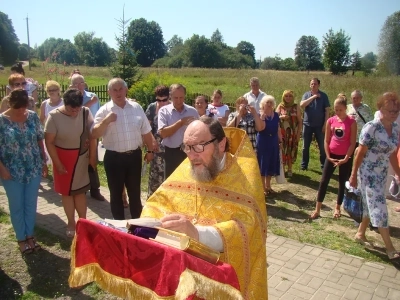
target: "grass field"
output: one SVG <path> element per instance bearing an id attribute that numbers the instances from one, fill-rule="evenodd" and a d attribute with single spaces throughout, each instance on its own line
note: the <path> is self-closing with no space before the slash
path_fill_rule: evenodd
<path id="1" fill-rule="evenodd" d="M 303 93 L 309 89 L 309 80 L 313 77 L 318 77 L 321 81 L 320 89 L 327 93 L 331 102 L 336 98 L 337 94 L 343 92 L 349 96 L 354 89 L 360 89 L 364 94 L 364 102 L 368 104 L 374 109 L 376 100 L 379 95 L 387 91 L 395 91 L 399 92 L 400 82 L 400 77 L 364 77 L 356 73 L 356 76 L 333 76 L 326 72 L 300 72 L 257 70 L 245 69 L 241 70 L 229 69 L 174 69 L 142 68 L 143 78 L 144 81 L 148 74 L 153 73 L 160 78 L 159 84 L 163 84 L 162 79 L 166 75 L 175 82 L 179 82 L 185 85 L 189 93 L 203 93 L 209 95 L 216 89 L 222 89 L 224 96 L 223 101 L 227 103 L 234 103 L 237 98 L 249 90 L 249 79 L 254 76 L 259 78 L 261 83 L 261 89 L 267 93 L 273 95 L 279 103 L 284 89 L 292 89 L 295 93 L 295 100 L 300 101 Z M 79 67 L 89 86 L 93 86 L 106 84 L 111 77 L 108 69 L 98 67 L 94 68 L 83 66 Z M 41 83 L 45 83 L 48 78 L 45 68 L 41 67 L 34 67 L 31 72 L 26 68 L 26 76 L 31 77 Z M 9 74 L 8 67 L 6 70 L 0 71 L 0 84 L 6 84 Z M 60 75 L 56 76 L 53 74 L 51 78 L 67 84 L 68 78 Z M 70 73 L 75 67 L 65 67 L 65 72 Z"/>

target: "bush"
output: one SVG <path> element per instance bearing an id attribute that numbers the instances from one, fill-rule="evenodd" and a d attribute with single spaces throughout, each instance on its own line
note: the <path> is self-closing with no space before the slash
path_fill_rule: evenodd
<path id="1" fill-rule="evenodd" d="M 191 90 L 188 86 L 189 82 L 184 82 L 181 77 L 175 77 L 168 73 L 163 73 L 159 75 L 153 72 L 148 75 L 138 82 L 133 85 L 128 91 L 128 97 L 134 99 L 146 110 L 147 106 L 155 100 L 154 90 L 156 86 L 161 85 L 165 85 L 168 87 L 175 83 L 179 83 L 184 84 L 187 90 L 186 93 L 185 103 L 189 105 L 193 105 L 195 98 L 200 95 L 205 95 L 209 100 L 210 96 Z"/>
<path id="2" fill-rule="evenodd" d="M 150 74 L 134 84 L 128 91 L 128 97 L 135 99 L 145 110 L 149 104 L 155 100 L 154 91 L 155 87 L 159 85 L 165 85 L 169 87 L 172 84 L 177 82 L 174 77 L 167 73 L 163 73 L 162 75 L 157 75 L 155 72 Z"/>

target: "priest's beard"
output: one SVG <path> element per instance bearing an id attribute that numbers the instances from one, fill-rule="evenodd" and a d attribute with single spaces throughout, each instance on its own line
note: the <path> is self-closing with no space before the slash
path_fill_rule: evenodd
<path id="1" fill-rule="evenodd" d="M 219 168 L 220 161 L 218 147 L 215 147 L 214 154 L 213 152 L 212 158 L 209 164 L 207 166 L 204 162 L 202 163 L 203 167 L 200 171 L 199 168 L 194 167 L 193 163 L 200 162 L 200 161 L 193 160 L 191 163 L 191 174 L 193 178 L 197 181 L 203 182 L 207 182 L 211 181 L 216 178 L 220 171 Z"/>

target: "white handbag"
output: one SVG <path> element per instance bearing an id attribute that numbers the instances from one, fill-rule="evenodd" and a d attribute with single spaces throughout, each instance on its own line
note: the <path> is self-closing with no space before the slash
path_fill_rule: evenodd
<path id="1" fill-rule="evenodd" d="M 103 144 L 102 141 L 99 141 L 98 146 L 98 161 L 103 161 L 104 159 L 104 157 L 106 149 L 105 149 Z"/>
<path id="2" fill-rule="evenodd" d="M 276 176 L 275 177 L 276 183 L 279 184 L 283 184 L 287 183 L 284 173 L 283 163 L 282 156 L 282 152 L 280 149 L 279 153 L 280 163 L 280 175 Z"/>

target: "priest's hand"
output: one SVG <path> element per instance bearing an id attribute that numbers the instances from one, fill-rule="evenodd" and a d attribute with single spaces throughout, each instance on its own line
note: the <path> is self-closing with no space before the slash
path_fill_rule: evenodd
<path id="1" fill-rule="evenodd" d="M 197 240 L 199 239 L 199 235 L 197 230 L 195 226 L 190 221 L 186 216 L 179 214 L 170 214 L 165 216 L 160 220 L 162 223 L 161 227 L 170 230 L 183 233 Z"/>

